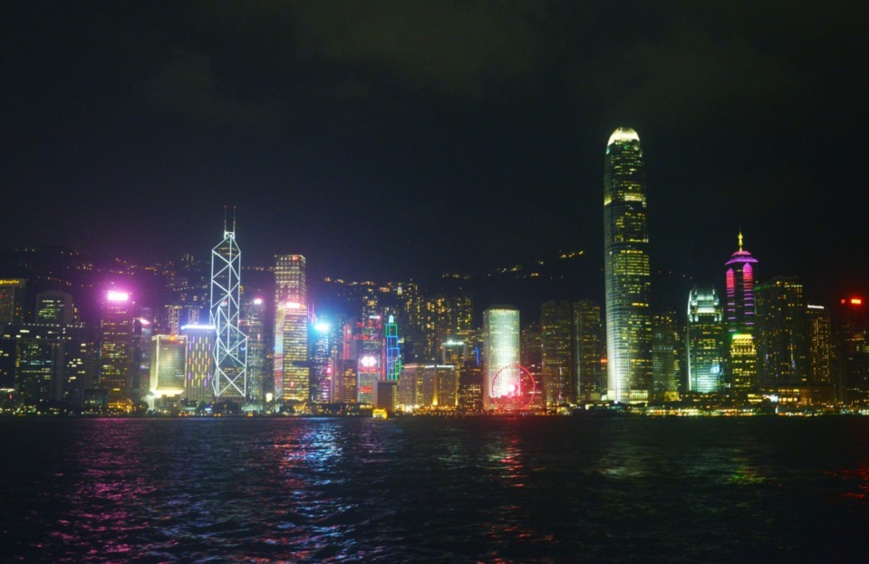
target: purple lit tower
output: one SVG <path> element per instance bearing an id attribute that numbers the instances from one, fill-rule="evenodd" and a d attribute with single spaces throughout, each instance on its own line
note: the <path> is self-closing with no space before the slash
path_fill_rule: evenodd
<path id="1" fill-rule="evenodd" d="M 754 283 L 754 265 L 758 262 L 748 251 L 743 250 L 743 236 L 741 231 L 738 236 L 738 249 L 725 264 L 727 268 L 725 275 L 726 279 L 726 325 L 728 333 L 727 342 L 729 357 L 730 384 L 733 392 L 745 392 L 756 386 L 757 368 Z"/>

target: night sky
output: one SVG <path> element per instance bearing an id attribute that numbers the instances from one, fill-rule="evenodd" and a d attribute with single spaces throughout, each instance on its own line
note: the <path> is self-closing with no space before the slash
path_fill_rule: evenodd
<path id="1" fill-rule="evenodd" d="M 590 276 L 575 297 L 603 294 L 602 183 L 605 144 L 614 127 L 633 127 L 640 135 L 647 165 L 648 215 L 653 267 L 683 274 L 700 283 L 723 285 L 723 264 L 735 249 L 740 226 L 748 248 L 759 260 L 758 276 L 801 275 L 811 296 L 824 302 L 869 287 L 867 155 L 869 148 L 866 78 L 869 67 L 869 4 L 862 2 L 427 2 L 404 0 L 395 2 L 5 2 L 0 8 L 0 184 L 0 244 L 5 248 L 45 244 L 64 244 L 95 254 L 145 261 L 175 260 L 185 251 L 204 259 L 222 235 L 224 205 L 237 206 L 237 236 L 245 264 L 271 265 L 273 254 L 303 253 L 312 272 L 355 279 L 397 280 L 455 271 L 474 272 L 582 249 Z"/>

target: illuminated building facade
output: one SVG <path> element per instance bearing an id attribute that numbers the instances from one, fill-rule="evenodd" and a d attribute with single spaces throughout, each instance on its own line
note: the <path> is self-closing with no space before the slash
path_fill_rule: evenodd
<path id="1" fill-rule="evenodd" d="M 864 404 L 869 402 L 869 313 L 865 300 L 861 297 L 852 297 L 841 300 L 836 311 L 836 359 L 839 384 L 844 393 L 840 394 L 840 398 L 847 403 L 859 403 Z"/>
<path id="2" fill-rule="evenodd" d="M 425 365 L 414 363 L 403 365 L 399 378 L 399 405 L 407 410 L 411 410 L 424 406 L 424 373 Z"/>
<path id="3" fill-rule="evenodd" d="M 214 359 L 214 375 L 211 382 L 214 396 L 217 400 L 232 400 L 242 402 L 247 399 L 247 338 L 240 329 L 241 254 L 235 239 L 235 226 L 231 232 L 224 227 L 224 239 L 212 249 L 210 305 L 210 324 L 215 327 Z"/>
<path id="4" fill-rule="evenodd" d="M 312 402 L 326 403 L 330 401 L 333 373 L 332 360 L 337 352 L 337 346 L 336 331 L 332 324 L 322 319 L 314 318 L 309 336 L 309 355 L 311 395 Z"/>
<path id="5" fill-rule="evenodd" d="M 606 150 L 604 180 L 604 235 L 607 350 L 608 400 L 622 403 L 639 402 L 648 400 L 651 377 L 651 332 L 649 243 L 646 214 L 646 182 L 643 155 L 638 134 L 633 129 L 619 128 L 611 135 Z"/>
<path id="6" fill-rule="evenodd" d="M 573 304 L 573 313 L 574 357 L 576 364 L 576 370 L 578 397 L 585 400 L 597 400 L 606 393 L 607 385 L 602 359 L 604 358 L 601 318 L 601 309 L 598 302 L 586 299 Z"/>
<path id="7" fill-rule="evenodd" d="M 64 395 L 66 371 L 66 354 L 67 338 L 65 327 L 57 324 L 24 324 L 18 327 L 16 338 L 16 386 L 25 403 L 35 404 L 41 401 L 62 400 Z"/>
<path id="8" fill-rule="evenodd" d="M 429 365 L 423 367 L 422 378 L 422 406 L 443 409 L 452 409 L 458 406 L 458 382 L 455 367 L 451 365 Z"/>
<path id="9" fill-rule="evenodd" d="M 128 292 L 112 291 L 107 292 L 101 308 L 99 377 L 99 386 L 106 390 L 109 410 L 128 412 L 131 407 L 133 326 L 135 305 Z"/>
<path id="10" fill-rule="evenodd" d="M 332 363 L 331 370 L 332 375 L 331 380 L 331 386 L 330 401 L 333 403 L 352 404 L 356 404 L 358 395 L 357 390 L 358 381 L 357 374 L 356 359 L 350 358 L 340 358 L 335 356 Z"/>
<path id="11" fill-rule="evenodd" d="M 758 262 L 749 252 L 744 250 L 742 232 L 738 236 L 738 249 L 725 264 L 726 312 L 727 344 L 729 357 L 731 389 L 735 392 L 744 392 L 757 386 L 756 317 L 754 286 L 754 265 Z"/>
<path id="12" fill-rule="evenodd" d="M 181 335 L 185 338 L 187 347 L 186 358 L 186 376 L 184 386 L 184 397 L 188 400 L 207 404 L 213 401 L 213 389 L 211 382 L 214 372 L 214 347 L 216 334 L 215 327 L 211 325 L 186 325 L 179 328 Z"/>
<path id="13" fill-rule="evenodd" d="M 684 350 L 682 343 L 681 333 L 675 312 L 670 311 L 664 313 L 653 315 L 652 328 L 652 385 L 653 395 L 657 398 L 668 401 L 677 400 L 682 378 L 682 361 Z"/>
<path id="14" fill-rule="evenodd" d="M 772 390 L 782 387 L 794 388 L 807 386 L 809 378 L 807 344 L 806 304 L 803 293 L 803 284 L 795 277 L 776 277 L 756 286 L 757 313 L 758 386 Z"/>
<path id="15" fill-rule="evenodd" d="M 459 407 L 462 411 L 473 413 L 481 411 L 483 404 L 483 366 L 474 359 L 470 359 L 465 361 L 458 376 L 459 384 L 458 397 Z"/>
<path id="16" fill-rule="evenodd" d="M 401 358 L 399 344 L 398 328 L 394 316 L 390 315 L 387 322 L 385 331 L 386 349 L 386 380 L 397 381 L 401 370 Z"/>
<path id="17" fill-rule="evenodd" d="M 828 311 L 823 305 L 807 304 L 806 312 L 807 326 L 809 384 L 813 386 L 832 386 L 833 382 L 832 373 L 833 341 L 831 319 Z"/>
<path id="18" fill-rule="evenodd" d="M 519 385 L 519 374 L 510 372 L 504 377 L 498 378 L 502 389 L 492 389 L 492 385 L 496 375 L 503 368 L 509 370 L 511 366 L 519 365 L 520 359 L 520 317 L 519 310 L 511 306 L 492 306 L 483 312 L 484 347 L 484 367 L 483 400 L 484 409 L 493 409 L 497 407 L 495 399 L 506 392 L 506 387 Z"/>
<path id="19" fill-rule="evenodd" d="M 150 395 L 154 398 L 180 396 L 186 392 L 187 342 L 186 337 L 178 335 L 153 335 L 152 340 L 152 345 L 150 369 Z"/>
<path id="20" fill-rule="evenodd" d="M 687 315 L 686 342 L 688 381 L 688 391 L 703 393 L 716 393 L 722 391 L 724 374 L 723 341 L 724 334 L 723 313 L 719 298 L 713 286 L 700 288 L 696 286 L 689 292 Z"/>
<path id="21" fill-rule="evenodd" d="M 266 375 L 266 350 L 264 325 L 265 307 L 265 300 L 259 296 L 251 299 L 243 299 L 242 306 L 242 316 L 241 323 L 242 331 L 247 337 L 247 354 L 248 398 L 251 403 L 260 404 L 264 401 L 264 383 Z"/>
<path id="22" fill-rule="evenodd" d="M 358 324 L 354 339 L 356 343 L 357 371 L 358 376 L 357 393 L 357 401 L 361 404 L 373 404 L 376 382 L 383 379 L 384 369 L 384 354 L 382 337 L 383 333 L 383 327 L 379 315 L 372 314 L 362 323 Z"/>
<path id="23" fill-rule="evenodd" d="M 559 405 L 575 402 L 575 391 L 574 387 L 576 380 L 573 370 L 574 364 L 572 357 L 572 308 L 568 302 L 549 301 L 542 304 L 540 328 L 542 357 L 541 368 L 544 405 L 548 408 L 553 408 Z"/>
<path id="24" fill-rule="evenodd" d="M 0 323 L 13 324 L 22 323 L 24 320 L 24 304 L 26 285 L 26 280 L 22 279 L 0 279 Z"/>
<path id="25" fill-rule="evenodd" d="M 65 292 L 55 291 L 39 292 L 36 297 L 36 306 L 35 311 L 36 323 L 44 323 L 66 325 L 73 323 L 75 317 L 71 294 Z"/>
<path id="26" fill-rule="evenodd" d="M 275 399 L 285 402 L 307 402 L 310 398 L 310 370 L 308 360 L 308 312 L 306 278 L 306 261 L 303 255 L 277 255 L 275 267 L 275 325 L 274 362 L 273 371 L 274 377 Z"/>

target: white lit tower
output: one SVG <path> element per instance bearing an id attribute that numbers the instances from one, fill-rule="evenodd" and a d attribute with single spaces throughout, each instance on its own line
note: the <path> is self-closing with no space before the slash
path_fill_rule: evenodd
<path id="1" fill-rule="evenodd" d="M 605 276 L 608 391 L 608 400 L 622 403 L 642 402 L 648 400 L 651 377 L 651 335 L 649 242 L 646 215 L 646 185 L 643 155 L 639 137 L 633 129 L 619 127 L 611 135 L 606 149 L 604 183 Z"/>
<path id="2" fill-rule="evenodd" d="M 241 270 L 240 251 L 235 240 L 235 221 L 233 218 L 233 230 L 228 231 L 224 222 L 224 238 L 212 251 L 210 306 L 210 322 L 215 328 L 216 336 L 214 346 L 214 373 L 212 384 L 215 400 L 228 399 L 244 401 L 247 394 L 247 338 L 239 329 L 240 315 L 240 274 Z"/>

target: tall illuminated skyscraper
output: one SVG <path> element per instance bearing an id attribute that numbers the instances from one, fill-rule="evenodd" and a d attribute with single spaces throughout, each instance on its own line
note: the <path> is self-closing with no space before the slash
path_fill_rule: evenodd
<path id="1" fill-rule="evenodd" d="M 806 303 L 803 294 L 803 285 L 797 278 L 778 276 L 756 286 L 757 304 L 757 315 L 758 385 L 763 388 L 801 388 L 807 386 L 809 379 L 807 344 L 807 336 Z"/>
<path id="2" fill-rule="evenodd" d="M 519 310 L 511 306 L 492 306 L 483 312 L 484 344 L 484 364 L 483 401 L 484 409 L 492 409 L 497 407 L 495 398 L 506 393 L 507 388 L 511 386 L 518 386 L 520 374 L 510 367 L 518 365 L 520 360 L 520 319 Z M 507 370 L 497 377 L 499 389 L 493 389 L 493 381 L 501 369 Z"/>
<path id="3" fill-rule="evenodd" d="M 245 401 L 247 397 L 247 338 L 240 329 L 241 254 L 235 240 L 235 226 L 233 220 L 233 230 L 229 231 L 224 224 L 224 238 L 212 251 L 210 306 L 210 324 L 215 327 L 216 335 L 214 347 L 214 376 L 212 380 L 212 388 L 216 399 L 230 399 L 238 401 Z"/>
<path id="4" fill-rule="evenodd" d="M 606 392 L 607 385 L 602 360 L 604 355 L 603 348 L 600 304 L 592 300 L 582 300 L 573 304 L 574 342 L 574 357 L 576 364 L 575 370 L 577 379 L 576 389 L 579 397 L 584 400 L 599 399 L 601 395 Z"/>
<path id="5" fill-rule="evenodd" d="M 651 333 L 649 244 L 646 215 L 646 182 L 642 151 L 638 134 L 632 129 L 619 127 L 610 137 L 606 150 L 604 180 L 604 234 L 608 393 L 608 400 L 625 403 L 648 400 L 651 375 Z"/>
<path id="6" fill-rule="evenodd" d="M 544 401 L 546 408 L 554 408 L 561 404 L 575 402 L 575 377 L 573 373 L 574 365 L 572 361 L 572 306 L 567 302 L 548 301 L 541 305 L 541 339 L 542 361 L 541 366 Z"/>
<path id="7" fill-rule="evenodd" d="M 738 238 L 738 249 L 725 264 L 727 268 L 725 275 L 726 301 L 726 324 L 728 333 L 726 346 L 729 354 L 728 358 L 731 389 L 735 392 L 745 392 L 755 387 L 757 383 L 757 354 L 756 347 L 754 281 L 753 265 L 758 262 L 748 251 L 743 250 L 743 237 L 740 231 Z"/>
<path id="8" fill-rule="evenodd" d="M 713 286 L 701 288 L 695 286 L 689 293 L 687 317 L 686 346 L 688 374 L 688 390 L 701 393 L 712 393 L 721 391 L 723 372 L 723 318 L 721 304 Z"/>
<path id="9" fill-rule="evenodd" d="M 100 387 L 106 390 L 109 408 L 115 411 L 125 412 L 131 409 L 132 380 L 131 376 L 134 305 L 128 292 L 114 291 L 107 292 L 101 308 L 99 379 Z"/>
<path id="10" fill-rule="evenodd" d="M 243 332 L 247 335 L 247 349 L 248 397 L 251 402 L 261 404 L 264 398 L 264 381 L 266 374 L 266 354 L 264 328 L 265 306 L 265 300 L 259 296 L 252 299 L 244 299 L 242 303 L 242 316 L 241 323 Z"/>
<path id="11" fill-rule="evenodd" d="M 305 402 L 309 401 L 310 383 L 308 356 L 308 309 L 306 289 L 306 261 L 303 255 L 277 255 L 276 259 L 275 272 L 275 287 L 274 378 L 275 398 L 282 401 Z"/>

